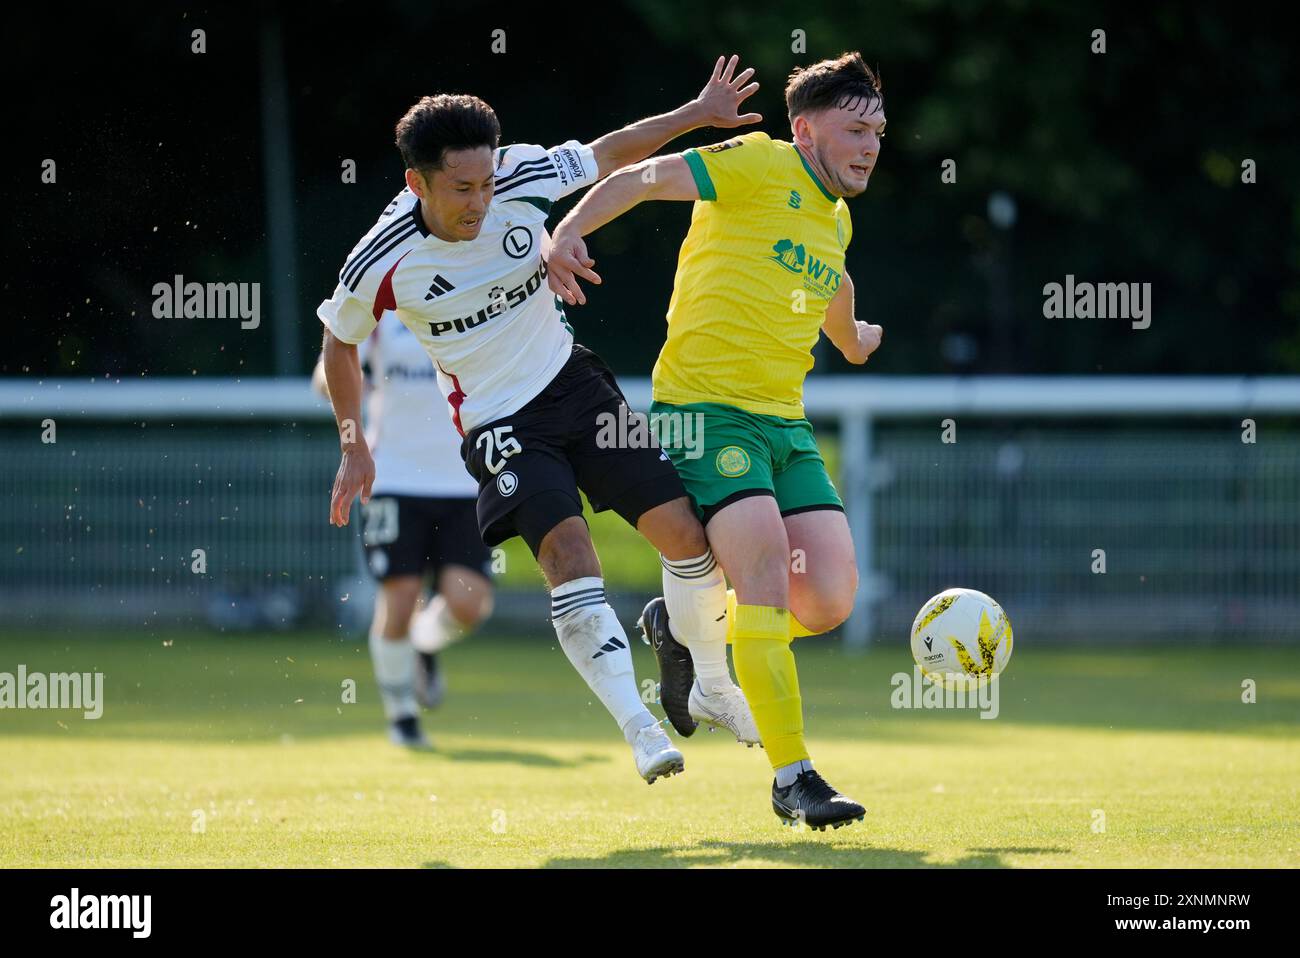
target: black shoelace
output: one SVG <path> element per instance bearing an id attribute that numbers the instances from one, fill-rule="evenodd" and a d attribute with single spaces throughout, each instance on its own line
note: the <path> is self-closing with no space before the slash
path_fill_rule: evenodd
<path id="1" fill-rule="evenodd" d="M 838 793 L 814 770 L 810 770 L 800 774 L 797 779 L 804 793 L 811 799 L 815 801 L 831 801 Z"/>

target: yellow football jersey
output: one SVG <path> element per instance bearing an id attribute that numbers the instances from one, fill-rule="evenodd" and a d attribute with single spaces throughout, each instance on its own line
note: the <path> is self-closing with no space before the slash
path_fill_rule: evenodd
<path id="1" fill-rule="evenodd" d="M 680 254 L 667 316 L 668 335 L 653 372 L 653 398 L 666 403 L 721 402 L 755 413 L 798 419 L 803 417 L 802 388 L 827 305 L 842 281 L 846 249 L 851 237 L 851 221 L 845 201 L 827 192 L 794 144 L 756 132 L 684 154 L 700 192 Z"/>

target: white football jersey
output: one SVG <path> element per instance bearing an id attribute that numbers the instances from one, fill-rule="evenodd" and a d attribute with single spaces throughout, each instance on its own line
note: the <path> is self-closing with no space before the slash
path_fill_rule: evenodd
<path id="1" fill-rule="evenodd" d="M 532 144 L 500 147 L 495 154 L 495 192 L 476 240 L 447 243 L 428 233 L 421 217 L 419 199 L 407 188 L 400 192 L 348 257 L 333 297 L 320 305 L 318 315 L 338 339 L 352 344 L 365 341 L 385 311 L 392 310 L 419 341 L 435 365 L 448 413 L 460 434 L 518 410 L 548 385 L 571 356 L 573 336 L 558 299 L 549 291 L 542 251 L 545 223 L 552 201 L 595 182 L 599 175 L 593 151 L 575 140 L 549 150 Z"/>
<path id="2" fill-rule="evenodd" d="M 476 496 L 479 487 L 465 467 L 459 452 L 461 438 L 448 420 L 435 369 L 419 341 L 393 313 L 385 313 L 370 336 L 358 346 L 359 358 L 370 368 L 370 387 L 366 409 L 366 434 L 376 467 L 373 495 L 402 495 L 447 498 Z"/>

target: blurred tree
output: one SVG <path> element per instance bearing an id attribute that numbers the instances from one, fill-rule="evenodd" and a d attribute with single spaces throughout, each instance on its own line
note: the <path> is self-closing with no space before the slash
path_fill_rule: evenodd
<path id="1" fill-rule="evenodd" d="M 636 0 L 561 22 L 541 11 L 453 11 L 412 0 L 356 5 L 322 0 L 305 16 L 286 16 L 285 44 L 299 249 L 298 293 L 304 366 L 314 357 L 320 334 L 314 313 L 349 249 L 402 184 L 392 125 L 417 95 L 444 90 L 477 92 L 498 109 L 507 143 L 587 140 L 637 117 L 670 108 L 697 92 L 717 54 L 736 52 L 759 70 L 762 130 L 788 137 L 781 87 L 791 68 L 856 47 L 882 70 L 891 129 L 869 192 L 850 203 L 856 227 L 849 258 L 862 315 L 884 323 L 888 338 L 872 369 L 900 373 L 959 371 L 1258 373 L 1300 371 L 1300 206 L 1293 93 L 1300 85 L 1289 36 L 1247 7 L 1196 8 L 1169 0 L 1134 6 L 1110 0 L 1084 7 L 1010 0 L 873 4 L 837 0 L 778 8 Z M 7 60 L 18 149 L 8 152 L 6 245 L 19 268 L 6 279 L 11 337 L 0 374 L 83 375 L 268 374 L 273 367 L 270 329 L 246 331 L 220 321 L 156 320 L 150 313 L 152 285 L 178 274 L 204 281 L 263 281 L 263 312 L 278 286 L 267 268 L 260 142 L 259 8 L 224 6 L 199 11 L 24 8 L 23 37 Z M 689 220 L 688 204 L 648 204 L 597 234 L 592 245 L 606 282 L 573 317 L 580 336 L 623 373 L 648 374 L 657 353 L 678 248 Z M 1154 315 L 1150 329 L 1134 330 L 1123 320 L 1048 320 L 1042 316 L 1043 286 L 1069 274 L 1081 280 L 1152 283 Z M 989 223 L 989 196 L 999 190 L 1013 197 L 1019 214 L 1009 230 Z M 58 160 L 58 184 L 40 183 L 40 163 Z M 719 131 L 698 131 L 678 146 L 721 140 Z M 207 53 L 191 52 L 190 31 L 207 31 Z M 341 180 L 343 160 L 356 161 L 356 183 Z M 1106 30 L 1106 53 L 1091 52 L 1096 29 Z M 943 161 L 955 161 L 956 182 L 941 182 Z M 1246 159 L 1256 163 L 1256 183 L 1241 182 Z M 845 369 L 829 350 L 817 370 Z M 504 30 L 505 53 L 491 51 L 497 29 Z"/>

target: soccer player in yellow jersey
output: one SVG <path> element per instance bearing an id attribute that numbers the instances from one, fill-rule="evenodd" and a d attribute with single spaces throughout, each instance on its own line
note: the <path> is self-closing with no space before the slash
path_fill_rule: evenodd
<path id="1" fill-rule="evenodd" d="M 549 269 L 550 287 L 570 305 L 586 302 L 577 279 L 600 283 L 582 238 L 645 200 L 695 200 L 690 228 L 681 250 L 667 318 L 668 335 L 653 372 L 654 406 L 662 445 L 671 456 L 704 523 L 711 551 L 696 571 L 698 615 L 679 629 L 666 620 L 662 599 L 648 605 L 642 624 L 664 671 L 664 709 L 684 736 L 682 673 L 696 686 L 727 676 L 725 644 L 730 637 L 736 672 L 775 772 L 771 805 L 781 821 L 825 828 L 863 819 L 864 807 L 836 791 L 814 770 L 804 741 L 801 700 L 791 641 L 832 629 L 849 617 L 857 585 L 856 561 L 847 522 L 803 411 L 802 388 L 820 329 L 851 363 L 862 364 L 880 344 L 882 329 L 854 317 L 853 285 L 845 269 L 845 251 L 853 233 L 845 198 L 864 193 L 880 150 L 886 122 L 879 80 L 856 52 L 794 71 L 785 91 L 793 141 L 778 141 L 758 132 L 675 155 L 656 157 L 616 173 L 590 191 L 555 230 Z M 689 414 L 703 427 L 703 456 L 666 433 Z M 716 563 L 735 587 L 730 610 L 725 584 Z M 801 571 L 792 572 L 792 554 L 803 554 Z"/>

